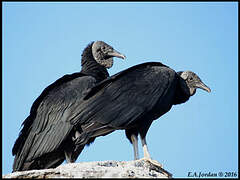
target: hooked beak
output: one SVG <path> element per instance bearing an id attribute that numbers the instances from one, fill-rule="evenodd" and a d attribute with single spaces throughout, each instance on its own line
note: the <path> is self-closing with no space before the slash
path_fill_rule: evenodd
<path id="1" fill-rule="evenodd" d="M 108 52 L 108 54 L 109 56 L 116 57 L 124 59 L 126 58 L 126 56 L 115 50 L 114 50 L 110 52 Z"/>
<path id="2" fill-rule="evenodd" d="M 206 85 L 202 82 L 200 82 L 196 84 L 196 87 L 204 90 L 210 93 L 211 91 L 211 89 Z"/>

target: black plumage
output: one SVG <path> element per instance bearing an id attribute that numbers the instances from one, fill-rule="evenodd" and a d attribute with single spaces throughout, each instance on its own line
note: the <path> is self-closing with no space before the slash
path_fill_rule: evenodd
<path id="1" fill-rule="evenodd" d="M 43 91 L 39 97 L 34 102 L 30 110 L 30 114 L 23 123 L 23 127 L 13 147 L 12 152 L 15 157 L 13 167 L 13 171 L 17 171 L 48 168 L 53 168 L 61 164 L 64 160 L 66 158 L 68 162 L 74 162 L 81 151 L 81 149 L 73 152 L 75 148 L 74 142 L 73 140 L 80 130 L 78 126 L 71 124 L 70 120 L 77 121 L 73 119 L 77 112 L 78 107 L 81 105 L 82 98 L 89 88 L 93 87 L 97 83 L 103 80 L 109 76 L 106 68 L 110 68 L 113 64 L 113 57 L 125 58 L 125 56 L 116 51 L 110 46 L 102 41 L 96 41 L 89 44 L 84 50 L 82 54 L 82 68 L 80 72 L 66 75 L 57 80 L 46 88 Z"/>
<path id="2" fill-rule="evenodd" d="M 176 72 L 167 66 L 157 62 L 150 62 L 134 66 L 104 80 L 92 88 L 84 98 L 84 101 L 79 109 L 78 116 L 70 122 L 76 125 L 81 125 L 85 129 L 76 140 L 77 146 L 82 146 L 94 140 L 96 137 L 105 135 L 119 129 L 125 130 L 127 138 L 133 143 L 135 159 L 138 159 L 137 137 L 140 135 L 144 152 L 144 157 L 150 160 L 150 155 L 148 151 L 145 137 L 152 122 L 166 113 L 171 109 L 172 105 L 180 104 L 186 102 L 196 92 L 196 88 L 200 88 L 210 92 L 210 90 L 200 79 L 196 74 L 190 71 Z"/>

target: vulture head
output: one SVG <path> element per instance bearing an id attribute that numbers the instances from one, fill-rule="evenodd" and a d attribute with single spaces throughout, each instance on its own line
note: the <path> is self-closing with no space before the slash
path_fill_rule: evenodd
<path id="1" fill-rule="evenodd" d="M 95 41 L 92 45 L 92 54 L 97 63 L 98 63 L 103 66 L 107 68 L 111 68 L 113 64 L 113 57 L 116 57 L 124 59 L 126 58 L 125 55 L 122 54 L 117 51 L 112 47 L 106 43 L 102 41 Z"/>
<path id="2" fill-rule="evenodd" d="M 189 89 L 190 93 L 191 96 L 195 94 L 197 88 L 203 89 L 204 90 L 210 93 L 211 91 L 211 89 L 201 81 L 201 80 L 194 72 L 190 71 L 183 71 L 185 72 L 181 72 L 180 76 L 186 83 Z"/>

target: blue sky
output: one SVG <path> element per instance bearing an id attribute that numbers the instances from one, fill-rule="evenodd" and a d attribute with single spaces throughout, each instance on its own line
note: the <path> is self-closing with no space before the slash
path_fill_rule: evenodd
<path id="1" fill-rule="evenodd" d="M 153 61 L 162 62 L 177 71 L 188 70 L 194 71 L 211 89 L 211 93 L 200 90 L 184 104 L 173 106 L 171 110 L 153 123 L 147 135 L 147 142 L 152 158 L 162 163 L 165 169 L 172 173 L 174 177 L 187 177 L 189 172 L 215 173 L 222 172 L 238 172 L 238 17 L 238 2 L 179 3 L 169 2 L 139 3 L 135 2 L 115 3 L 98 3 L 94 2 L 80 3 L 57 3 L 49 2 L 43 3 L 3 2 L 2 61 L 3 98 L 2 135 L 2 166 L 3 175 L 12 172 L 13 157 L 10 152 L 20 130 L 21 124 L 28 115 L 33 102 L 47 86 L 63 75 L 81 71 L 80 60 L 82 51 L 91 41 L 102 40 L 113 46 L 117 50 L 126 55 L 126 61 L 116 59 L 113 67 L 108 71 L 111 75 L 137 64 Z M 126 161 L 133 159 L 133 150 L 125 135 L 124 131 L 115 131 L 110 135 L 98 138 L 93 144 L 84 149 L 76 162 L 89 161 L 116 160 Z M 140 156 L 143 157 L 141 144 L 139 144 Z"/>

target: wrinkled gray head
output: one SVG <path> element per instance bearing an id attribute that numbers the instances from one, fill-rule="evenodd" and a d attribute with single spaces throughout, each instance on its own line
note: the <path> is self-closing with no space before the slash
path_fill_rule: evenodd
<path id="1" fill-rule="evenodd" d="M 120 58 L 125 59 L 125 56 L 114 49 L 114 48 L 102 41 L 95 41 L 92 46 L 92 53 L 94 58 L 98 63 L 107 68 L 111 68 L 113 64 L 113 57 L 117 57 Z"/>
<path id="2" fill-rule="evenodd" d="M 197 88 L 203 89 L 204 90 L 208 92 L 211 92 L 211 89 L 201 81 L 201 80 L 194 72 L 190 71 L 185 71 L 180 73 L 181 78 L 183 78 L 189 88 L 190 92 L 190 94 L 191 96 L 195 94 Z"/>

